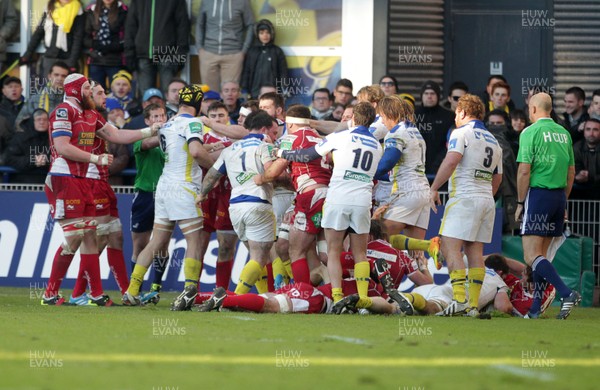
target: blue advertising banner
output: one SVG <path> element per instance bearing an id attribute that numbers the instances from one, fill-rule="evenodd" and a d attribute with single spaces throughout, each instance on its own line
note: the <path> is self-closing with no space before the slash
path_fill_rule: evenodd
<path id="1" fill-rule="evenodd" d="M 2 191 L 0 195 L 0 237 L 0 285 L 5 286 L 28 287 L 38 290 L 43 290 L 50 274 L 53 259 L 57 249 L 63 241 L 63 234 L 59 225 L 54 223 L 49 214 L 49 208 L 44 192 L 18 192 Z M 183 285 L 183 261 L 186 244 L 180 231 L 177 228 L 169 246 L 171 257 L 170 264 L 164 277 L 163 290 L 181 290 Z M 129 260 L 132 249 L 130 230 L 130 210 L 134 195 L 128 194 L 118 194 L 117 199 L 124 235 L 124 253 L 129 273 L 132 267 Z M 213 234 L 206 254 L 201 279 L 201 291 L 212 291 L 215 283 L 215 268 L 218 244 Z M 235 286 L 242 269 L 248 258 L 248 252 L 243 244 L 239 244 L 237 250 L 233 267 L 231 289 Z M 485 247 L 485 254 L 501 252 L 501 209 L 496 212 L 493 241 Z M 101 256 L 101 272 L 104 288 L 108 290 L 118 290 L 110 271 L 105 252 Z M 80 258 L 78 253 L 73 260 L 62 286 L 62 290 L 72 288 L 78 271 Z M 433 236 L 439 229 L 444 207 L 440 207 L 437 214 L 432 212 L 428 236 Z M 430 268 L 436 284 L 444 284 L 448 279 L 447 268 L 437 271 L 430 260 Z M 405 280 L 399 288 L 404 291 L 413 289 L 412 282 Z M 153 271 L 149 271 L 147 277 L 151 277 Z M 145 288 L 149 288 L 149 283 L 145 284 Z"/>

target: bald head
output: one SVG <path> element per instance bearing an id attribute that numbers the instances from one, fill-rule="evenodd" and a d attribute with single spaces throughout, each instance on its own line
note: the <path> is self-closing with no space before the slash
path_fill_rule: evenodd
<path id="1" fill-rule="evenodd" d="M 550 113 L 552 110 L 552 98 L 546 93 L 541 92 L 532 96 L 529 101 L 529 110 L 530 118 L 533 122 L 538 120 L 536 119 L 550 117 Z"/>

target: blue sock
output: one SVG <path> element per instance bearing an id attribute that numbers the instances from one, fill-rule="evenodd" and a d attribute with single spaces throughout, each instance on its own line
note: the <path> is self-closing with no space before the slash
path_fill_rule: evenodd
<path id="1" fill-rule="evenodd" d="M 154 275 L 153 284 L 162 284 L 162 278 L 165 272 L 167 265 L 168 265 L 169 257 L 158 257 L 158 256 L 153 258 L 153 262 L 152 264 L 154 271 Z"/>
<path id="2" fill-rule="evenodd" d="M 533 302 L 528 312 L 535 313 L 539 313 L 541 310 L 542 299 L 545 292 L 549 284 L 539 275 L 539 273 L 534 271 L 532 274 L 533 281 L 534 283 Z"/>
<path id="3" fill-rule="evenodd" d="M 572 293 L 571 289 L 567 287 L 552 265 L 547 259 L 542 256 L 538 256 L 531 266 L 534 271 L 534 276 L 537 272 L 540 277 L 544 279 L 555 287 L 558 292 L 563 299 L 567 297 Z M 536 291 L 540 286 L 536 285 Z"/>

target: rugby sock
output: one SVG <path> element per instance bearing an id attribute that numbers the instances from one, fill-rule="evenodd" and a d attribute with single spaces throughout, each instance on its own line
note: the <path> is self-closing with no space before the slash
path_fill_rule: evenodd
<path id="1" fill-rule="evenodd" d="M 268 277 L 266 266 L 262 268 L 259 277 L 255 283 L 255 286 L 258 293 L 261 294 L 268 292 L 268 285 L 267 281 Z"/>
<path id="2" fill-rule="evenodd" d="M 73 289 L 72 296 L 74 297 L 78 297 L 82 295 L 86 290 L 87 286 L 87 281 L 84 274 L 84 269 L 83 269 L 80 264 L 80 267 L 76 281 Z"/>
<path id="3" fill-rule="evenodd" d="M 429 240 L 422 240 L 409 237 L 401 234 L 392 235 L 389 240 L 390 244 L 395 248 L 401 250 L 419 250 L 428 251 L 430 243 Z"/>
<path id="4" fill-rule="evenodd" d="M 307 260 L 306 258 L 301 258 L 291 263 L 291 267 L 292 269 L 294 282 L 297 283 L 303 282 L 309 284 L 310 284 L 310 271 Z"/>
<path id="5" fill-rule="evenodd" d="M 125 293 L 128 287 L 129 283 L 128 275 L 122 249 L 110 248 L 110 246 L 107 250 L 108 263 L 112 272 L 122 296 Z"/>
<path id="6" fill-rule="evenodd" d="M 45 295 L 47 298 L 55 296 L 58 294 L 60 286 L 67 272 L 73 258 L 75 254 L 64 255 L 62 254 L 63 250 L 62 246 L 59 246 L 54 258 L 52 265 L 50 276 L 45 293 Z"/>
<path id="7" fill-rule="evenodd" d="M 148 269 L 146 267 L 136 264 L 132 272 L 129 286 L 127 292 L 134 296 L 139 296 L 141 286 L 143 282 L 144 277 Z"/>
<path id="8" fill-rule="evenodd" d="M 426 307 L 427 302 L 423 296 L 421 294 L 417 293 L 402 293 L 402 295 L 408 299 L 416 310 L 423 311 Z"/>
<path id="9" fill-rule="evenodd" d="M 534 285 L 533 301 L 531 306 L 528 312 L 535 313 L 539 313 L 541 310 L 542 299 L 545 292 L 548 286 L 548 284 L 539 273 L 534 271 L 532 274 Z"/>
<path id="10" fill-rule="evenodd" d="M 478 302 L 483 282 L 485 275 L 485 268 L 475 267 L 473 268 L 469 268 L 468 274 L 468 278 L 469 306 L 471 307 L 478 308 Z"/>
<path id="11" fill-rule="evenodd" d="M 235 290 L 235 293 L 239 295 L 248 293 L 252 287 L 256 282 L 261 275 L 262 267 L 257 261 L 253 260 L 249 260 L 247 264 L 244 267 L 240 276 L 239 281 Z"/>
<path id="12" fill-rule="evenodd" d="M 96 252 L 96 254 L 81 254 L 81 267 L 83 268 L 85 277 L 90 287 L 90 293 L 92 297 L 99 297 L 103 295 L 103 291 L 102 286 L 100 272 L 99 256 Z"/>
<path id="13" fill-rule="evenodd" d="M 368 297 L 368 293 L 370 277 L 370 265 L 368 261 L 362 261 L 364 262 L 355 263 L 354 268 L 354 274 L 359 295 L 360 299 L 356 306 L 360 308 L 369 308 L 372 304 L 372 300 Z"/>
<path id="14" fill-rule="evenodd" d="M 571 294 L 572 290 L 566 286 L 561 278 L 558 274 L 555 269 L 552 265 L 546 258 L 542 256 L 538 256 L 533 262 L 532 267 L 535 276 L 536 272 L 540 274 L 538 275 L 554 286 L 562 298 L 566 298 Z M 536 285 L 536 293 L 538 288 L 541 288 L 541 286 Z"/>
<path id="15" fill-rule="evenodd" d="M 272 263 L 270 263 L 266 265 L 267 275 L 267 280 L 268 292 L 274 292 L 274 283 L 273 270 Z"/>
<path id="16" fill-rule="evenodd" d="M 202 267 L 202 262 L 197 259 L 186 257 L 184 260 L 184 276 L 185 280 L 184 287 L 186 287 L 189 285 L 196 285 L 198 284 L 201 271 Z"/>
<path id="17" fill-rule="evenodd" d="M 453 292 L 453 299 L 458 302 L 462 303 L 466 301 L 466 291 L 465 287 L 466 281 L 466 269 L 459 269 L 450 272 L 450 276 Z"/>
<path id="18" fill-rule="evenodd" d="M 339 288 L 332 288 L 332 298 L 334 302 L 335 303 L 339 301 L 344 298 L 344 295 L 341 287 Z"/>
<path id="19" fill-rule="evenodd" d="M 155 256 L 152 261 L 152 267 L 154 271 L 154 275 L 152 284 L 156 284 L 161 285 L 162 283 L 162 279 L 168 265 L 169 257 L 165 257 Z"/>
<path id="20" fill-rule="evenodd" d="M 280 257 L 277 257 L 272 263 L 274 278 L 277 283 L 276 284 L 280 285 L 285 284 L 285 285 L 289 284 L 289 280 L 290 278 L 287 273 L 286 269 Z"/>
<path id="21" fill-rule="evenodd" d="M 281 260 L 282 263 L 286 271 L 288 279 L 292 279 L 293 277 L 293 271 L 291 265 L 291 259 L 288 258 L 287 260 Z"/>
<path id="22" fill-rule="evenodd" d="M 229 287 L 233 263 L 233 259 L 221 262 L 217 261 L 216 266 L 216 287 L 222 287 L 227 290 Z"/>
<path id="23" fill-rule="evenodd" d="M 228 295 L 223 301 L 222 307 L 227 308 L 238 308 L 250 311 L 257 312 L 261 312 L 265 304 L 266 299 L 258 295 L 252 294 L 245 294 L 243 295 Z"/>

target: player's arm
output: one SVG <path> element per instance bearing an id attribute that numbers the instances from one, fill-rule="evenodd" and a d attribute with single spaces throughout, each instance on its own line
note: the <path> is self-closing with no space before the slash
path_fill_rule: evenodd
<path id="1" fill-rule="evenodd" d="M 75 146 L 70 143 L 70 136 L 53 136 L 54 146 L 57 153 L 67 159 L 76 162 L 89 162 L 104 166 L 112 164 L 113 156 L 109 154 L 95 155 L 85 151 Z"/>
<path id="2" fill-rule="evenodd" d="M 210 154 L 201 142 L 199 138 L 192 138 L 188 140 L 188 149 L 191 155 L 197 162 L 201 167 L 209 169 L 213 165 L 214 161 L 211 157 Z"/>
<path id="3" fill-rule="evenodd" d="M 238 125 L 232 124 L 227 125 L 216 122 L 207 117 L 201 117 L 200 119 L 202 123 L 220 135 L 228 137 L 232 139 L 240 139 L 248 135 L 249 131 L 242 126 Z"/>
<path id="4" fill-rule="evenodd" d="M 218 181 L 225 173 L 222 173 L 213 166 L 208 171 L 202 182 L 202 188 L 199 194 L 196 199 L 196 203 L 200 208 L 200 203 L 206 199 L 209 193 L 214 187 Z"/>
<path id="5" fill-rule="evenodd" d="M 284 173 L 289 163 L 286 159 L 280 158 L 276 160 L 265 165 L 265 173 L 254 176 L 253 181 L 254 179 L 255 184 L 260 185 L 271 182 L 278 178 L 278 177 Z"/>
<path id="6" fill-rule="evenodd" d="M 386 147 L 383 155 L 378 165 L 376 173 L 374 177 L 375 180 L 389 180 L 389 177 L 387 177 L 388 172 L 392 170 L 392 169 L 400 160 L 402 153 L 396 146 L 388 146 L 388 142 L 386 142 Z M 387 140 L 390 141 L 395 141 L 393 140 Z"/>
<path id="7" fill-rule="evenodd" d="M 437 210 L 434 205 L 440 205 L 441 203 L 438 192 L 439 188 L 445 183 L 446 183 L 451 176 L 462 159 L 463 155 L 461 153 L 449 151 L 443 161 L 441 165 L 431 186 L 431 197 L 434 203 L 432 206 L 434 207 L 434 211 L 438 211 Z"/>
<path id="8" fill-rule="evenodd" d="M 567 178 L 567 185 L 565 189 L 567 199 L 568 198 L 569 198 L 572 188 L 574 180 L 575 174 L 575 167 L 576 166 L 572 165 L 568 167 Z"/>
<path id="9" fill-rule="evenodd" d="M 424 271 L 418 270 L 408 275 L 408 277 L 412 282 L 418 286 L 424 285 L 427 284 L 433 284 L 433 279 L 426 267 L 422 270 Z"/>
<path id="10" fill-rule="evenodd" d="M 492 179 L 492 195 L 495 196 L 499 188 L 503 178 L 503 176 L 502 174 L 494 173 Z"/>
<path id="11" fill-rule="evenodd" d="M 156 123 L 149 127 L 139 130 L 120 130 L 107 122 L 103 127 L 96 131 L 97 136 L 109 142 L 119 144 L 130 144 L 142 139 L 149 138 L 156 134 L 162 124 Z"/>
<path id="12" fill-rule="evenodd" d="M 152 137 L 144 139 L 141 141 L 140 150 L 144 151 L 152 149 L 158 147 L 160 143 L 159 140 L 158 136 L 152 136 Z"/>
<path id="13" fill-rule="evenodd" d="M 330 134 L 339 131 L 343 130 L 348 129 L 348 122 L 340 122 L 320 120 L 314 120 L 310 119 L 309 122 L 309 126 L 324 134 Z"/>

